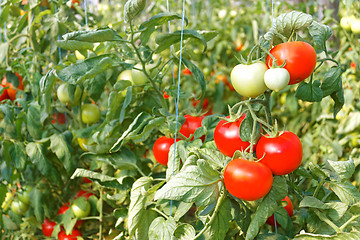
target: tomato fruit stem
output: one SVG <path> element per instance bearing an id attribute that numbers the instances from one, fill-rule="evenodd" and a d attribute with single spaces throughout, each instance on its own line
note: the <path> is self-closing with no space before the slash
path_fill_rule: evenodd
<path id="1" fill-rule="evenodd" d="M 155 91 L 159 96 L 160 100 L 161 98 L 161 103 L 163 108 L 168 109 L 167 104 L 164 98 L 162 93 L 158 87 L 155 83 L 154 79 L 151 77 L 150 76 L 146 69 L 144 60 L 142 58 L 139 51 L 134 42 L 134 32 L 132 22 L 131 24 L 131 20 L 129 23 L 130 27 L 130 31 L 131 41 L 130 43 L 133 48 L 134 48 L 136 55 L 137 55 L 142 66 L 142 70 L 143 72 L 149 80 L 153 87 Z"/>

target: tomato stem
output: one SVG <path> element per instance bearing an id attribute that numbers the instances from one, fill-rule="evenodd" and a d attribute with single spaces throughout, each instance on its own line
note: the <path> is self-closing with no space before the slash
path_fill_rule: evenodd
<path id="1" fill-rule="evenodd" d="M 165 100 L 162 95 L 162 92 L 160 91 L 153 78 L 152 79 L 146 69 L 144 60 L 142 58 L 138 48 L 137 47 L 134 42 L 134 32 L 133 27 L 131 21 L 129 23 L 131 32 L 130 30 L 131 41 L 130 43 L 133 48 L 134 48 L 135 52 L 138 57 L 143 69 L 142 70 L 146 76 L 149 80 L 153 87 L 155 91 L 158 95 L 161 100 L 162 107 L 166 109 L 167 109 L 167 105 Z"/>
<path id="2" fill-rule="evenodd" d="M 226 194 L 224 188 L 223 188 L 221 192 L 217 202 L 213 213 L 210 219 L 204 227 L 193 239 L 194 240 L 198 239 L 201 235 L 205 232 L 209 225 L 211 225 L 219 211 L 220 208 L 225 198 Z"/>

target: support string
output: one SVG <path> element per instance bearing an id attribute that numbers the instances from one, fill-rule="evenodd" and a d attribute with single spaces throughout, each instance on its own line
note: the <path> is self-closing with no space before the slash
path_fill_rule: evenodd
<path id="1" fill-rule="evenodd" d="M 183 40 L 184 23 L 185 13 L 185 0 L 183 0 L 182 14 L 181 31 L 180 51 L 179 63 L 178 78 L 177 95 L 175 100 L 176 116 L 175 132 L 174 149 L 175 153 L 176 151 L 176 147 L 177 133 L 178 123 L 179 111 L 178 106 L 179 108 L 180 91 L 181 73 L 182 60 Z M 170 203 L 170 215 L 172 215 L 172 200 Z M 174 154 L 173 162 L 173 166 L 175 166 L 175 158 L 176 154 Z M 173 176 L 174 174 L 174 168 L 173 170 Z"/>

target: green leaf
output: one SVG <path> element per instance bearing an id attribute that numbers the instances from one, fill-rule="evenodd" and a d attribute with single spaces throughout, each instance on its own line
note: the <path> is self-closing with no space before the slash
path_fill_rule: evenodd
<path id="1" fill-rule="evenodd" d="M 176 228 L 176 222 L 174 218 L 170 216 L 166 221 L 163 217 L 159 217 L 155 219 L 154 219 L 149 228 L 149 239 L 168 240 L 173 238 L 173 235 Z"/>
<path id="2" fill-rule="evenodd" d="M 177 43 L 181 41 L 181 31 L 174 31 L 176 32 L 169 33 L 165 33 L 157 36 L 155 40 L 155 41 L 158 45 L 158 46 L 154 52 L 159 53 L 167 49 L 172 45 Z M 205 52 L 207 48 L 207 44 L 205 39 L 197 30 L 189 29 L 184 29 L 183 32 L 183 40 L 189 39 L 190 38 L 194 38 L 199 40 L 203 42 Z"/>
<path id="3" fill-rule="evenodd" d="M 0 207 L 4 201 L 6 197 L 7 189 L 6 185 L 2 183 L 0 183 Z M 5 210 L 4 208 L 3 210 Z"/>
<path id="4" fill-rule="evenodd" d="M 51 104 L 52 102 L 53 95 L 53 91 L 56 81 L 56 79 L 54 75 L 54 70 L 51 70 L 46 73 L 46 75 L 41 78 L 39 83 L 40 87 L 40 98 L 39 102 L 41 111 L 40 116 L 40 120 L 43 125 L 44 122 L 48 117 L 51 112 L 52 108 Z"/>
<path id="5" fill-rule="evenodd" d="M 61 134 L 53 134 L 50 138 L 50 148 L 53 153 L 61 160 L 64 166 L 64 167 L 67 171 L 69 174 L 72 170 L 73 172 L 73 167 L 74 165 L 72 161 L 72 155 L 70 149 L 70 147 L 66 141 L 65 136 Z"/>
<path id="6" fill-rule="evenodd" d="M 278 207 L 278 203 L 287 195 L 288 190 L 286 181 L 284 177 L 276 176 L 275 175 L 272 187 L 270 191 L 263 199 L 259 205 L 256 211 L 253 215 L 250 225 L 246 233 L 246 240 L 250 240 L 254 239 L 257 235 L 260 229 L 265 223 L 268 218 L 275 212 Z"/>
<path id="7" fill-rule="evenodd" d="M 175 144 L 173 143 L 170 148 L 169 150 L 167 167 L 166 174 L 166 181 L 168 181 L 175 175 L 180 171 L 181 161 L 180 151 L 187 153 L 186 152 L 186 142 L 184 141 L 180 141 L 176 143 L 176 150 L 175 148 Z M 186 158 L 184 159 L 187 159 L 187 155 Z M 174 141 L 175 143 L 175 138 Z"/>
<path id="8" fill-rule="evenodd" d="M 146 4 L 146 0 L 128 0 L 125 5 L 124 8 L 124 19 L 125 23 L 127 23 L 131 21 L 139 15 L 143 10 L 144 9 Z"/>
<path id="9" fill-rule="evenodd" d="M 0 14 L 0 24 L 2 27 L 7 20 L 8 20 L 8 16 L 10 8 L 10 4 L 6 4 L 6 6 L 2 6 L 2 8 Z"/>
<path id="10" fill-rule="evenodd" d="M 112 147 L 111 146 L 110 152 L 117 152 L 121 147 L 124 141 L 127 137 L 128 135 L 136 133 L 145 126 L 148 120 L 151 119 L 151 116 L 147 113 L 140 112 L 137 116 L 129 126 L 127 130 L 126 130 Z"/>
<path id="11" fill-rule="evenodd" d="M 345 103 L 344 94 L 343 88 L 341 87 L 338 91 L 331 94 L 331 97 L 334 101 L 335 102 L 334 107 L 334 118 L 336 118 L 337 113 L 340 111 L 344 104 Z"/>
<path id="12" fill-rule="evenodd" d="M 123 97 L 122 97 L 121 93 L 112 91 L 109 96 L 108 101 L 108 109 L 106 115 L 106 122 L 110 122 L 112 120 L 116 117 L 117 119 L 118 113 L 120 110 L 120 105 L 121 107 Z"/>
<path id="13" fill-rule="evenodd" d="M 185 223 L 180 225 L 175 229 L 174 236 L 179 240 L 187 240 L 195 238 L 196 232 L 193 226 L 189 224 Z"/>
<path id="14" fill-rule="evenodd" d="M 155 27 L 158 26 L 162 25 L 167 22 L 173 20 L 178 19 L 182 19 L 182 15 L 178 13 L 163 12 L 152 17 L 147 21 L 146 21 L 140 25 L 140 30 L 142 31 L 140 35 L 140 39 L 143 45 L 147 43 L 149 39 L 151 34 L 155 31 Z M 185 21 L 187 26 L 188 22 L 187 18 L 184 18 Z"/>
<path id="15" fill-rule="evenodd" d="M 105 175 L 101 173 L 95 172 L 85 169 L 77 168 L 71 177 L 71 179 L 74 179 L 78 177 L 86 177 L 92 180 L 98 180 L 97 182 L 105 187 L 122 189 L 124 188 L 126 189 L 127 182 L 124 182 L 125 178 L 116 178 Z"/>
<path id="16" fill-rule="evenodd" d="M 165 123 L 165 118 L 161 117 L 157 117 L 159 118 L 150 119 L 141 132 L 139 132 L 135 135 L 130 134 L 129 137 L 134 143 L 138 143 L 143 142 L 148 139 L 153 131 L 154 130 L 158 129 L 156 128 L 158 127 Z"/>
<path id="17" fill-rule="evenodd" d="M 304 207 L 313 208 L 326 210 L 324 209 L 330 209 L 331 207 L 327 205 L 318 199 L 314 197 L 310 196 L 305 196 L 301 202 L 300 201 L 299 207 L 302 208 Z"/>
<path id="18" fill-rule="evenodd" d="M 135 181 L 131 190 L 130 197 L 130 201 L 128 217 L 128 223 L 129 237 L 133 237 L 138 230 L 139 232 L 139 228 L 144 224 L 143 219 L 148 213 L 145 207 L 147 200 L 146 192 L 148 191 L 152 183 L 152 178 L 148 177 L 142 177 Z M 146 230 L 146 234 L 147 236 L 147 232 Z M 149 238 L 145 238 L 143 239 L 147 239 Z"/>
<path id="19" fill-rule="evenodd" d="M 330 27 L 326 25 L 313 21 L 311 25 L 308 27 L 310 35 L 312 36 L 314 40 L 316 45 L 321 51 L 325 51 L 326 53 L 326 40 L 327 40 L 331 37 L 332 33 L 332 31 Z"/>
<path id="20" fill-rule="evenodd" d="M 355 171 L 355 165 L 353 160 L 351 159 L 350 159 L 346 161 L 333 161 L 329 160 L 327 161 L 334 171 L 335 171 L 339 178 L 338 180 L 346 180 L 351 178 Z"/>
<path id="21" fill-rule="evenodd" d="M 349 233 L 339 233 L 335 235 L 332 236 L 328 235 L 313 234 L 309 233 L 303 233 L 295 236 L 294 240 L 327 240 L 325 239 L 334 240 L 358 240 L 360 237 L 360 232 L 353 232 Z"/>
<path id="22" fill-rule="evenodd" d="M 344 216 L 348 209 L 348 205 L 346 203 L 338 202 L 330 202 L 325 204 L 332 208 L 328 211 L 328 216 L 335 221 L 338 221 Z"/>
<path id="23" fill-rule="evenodd" d="M 131 85 L 128 89 L 128 91 L 126 93 L 125 99 L 122 106 L 120 113 L 119 119 L 120 123 L 122 123 L 124 119 L 125 115 L 125 111 L 128 106 L 130 105 L 132 97 L 132 87 Z"/>
<path id="24" fill-rule="evenodd" d="M 56 42 L 57 46 L 63 49 L 71 51 L 80 50 L 91 50 L 93 49 L 95 45 L 92 43 L 85 42 L 74 40 L 57 40 Z"/>
<path id="25" fill-rule="evenodd" d="M 308 27 L 312 24 L 313 20 L 312 16 L 298 11 L 292 11 L 288 13 L 284 13 L 280 15 L 274 20 L 273 27 L 273 31 L 274 32 L 270 31 L 265 35 L 265 39 L 271 41 L 269 40 L 274 40 L 274 45 L 276 45 L 283 42 L 288 40 L 292 34 L 294 32 L 298 32 L 296 31 L 302 30 Z M 281 37 L 278 35 L 280 33 Z"/>
<path id="26" fill-rule="evenodd" d="M 358 189 L 353 185 L 349 182 L 347 181 L 345 182 L 330 182 L 329 185 L 333 191 L 339 198 L 342 202 L 349 204 L 347 205 L 352 205 L 358 203 L 360 200 L 360 194 Z"/>
<path id="27" fill-rule="evenodd" d="M 86 91 L 95 102 L 99 100 L 104 91 L 105 86 L 109 79 L 108 79 L 106 75 L 107 75 L 105 71 L 97 75 L 93 78 L 88 79 L 84 81 L 83 85 L 84 85 Z"/>
<path id="28" fill-rule="evenodd" d="M 99 74 L 110 68 L 119 66 L 125 64 L 120 62 L 116 56 L 112 54 L 103 54 L 105 55 L 96 56 L 77 63 L 64 68 L 60 70 L 56 71 L 57 76 L 62 80 L 71 84 L 76 84 L 77 82 L 81 82 L 87 79 L 94 78 Z"/>
<path id="29" fill-rule="evenodd" d="M 15 168 L 21 171 L 24 170 L 26 162 L 27 157 L 26 152 L 26 148 L 24 143 L 22 142 L 14 142 L 13 144 L 13 148 L 10 148 L 10 155 L 15 166 Z"/>
<path id="30" fill-rule="evenodd" d="M 41 112 L 40 111 L 40 105 L 36 102 L 31 102 L 28 109 L 26 116 L 27 126 L 27 130 L 28 130 L 30 135 L 35 139 L 40 139 L 42 134 L 42 125 L 40 119 Z"/>
<path id="31" fill-rule="evenodd" d="M 332 94 L 333 93 L 339 91 L 342 87 L 342 82 L 341 75 L 343 72 L 343 71 L 341 67 L 332 67 L 326 72 L 324 76 L 324 80 L 321 85 L 321 89 L 323 93 L 323 97 L 325 97 Z"/>
<path id="32" fill-rule="evenodd" d="M 199 159 L 196 166 L 192 165 L 184 165 L 183 169 L 176 175 L 171 178 L 160 190 L 156 192 L 155 196 L 155 200 L 159 200 L 163 199 L 183 201 L 188 203 L 195 202 L 197 206 L 204 206 L 209 204 L 215 201 L 219 190 L 218 182 L 220 181 L 221 177 L 219 173 L 211 168 L 211 167 L 205 160 Z"/>
<path id="33" fill-rule="evenodd" d="M 319 178 L 324 179 L 328 176 L 327 175 L 322 169 L 321 170 L 319 166 L 311 162 L 309 164 L 309 168 L 312 174 Z"/>
<path id="34" fill-rule="evenodd" d="M 140 30 L 145 29 L 151 27 L 159 26 L 165 23 L 169 23 L 167 22 L 173 20 L 178 19 L 182 19 L 182 15 L 178 13 L 174 12 L 164 12 L 155 15 L 148 20 L 144 22 L 140 25 Z M 188 20 L 185 16 L 185 20 L 187 26 L 188 23 Z"/>
<path id="35" fill-rule="evenodd" d="M 221 169 L 225 168 L 226 164 L 230 161 L 231 158 L 228 157 L 217 150 L 204 148 L 200 148 L 202 149 L 194 149 L 194 151 L 199 157 L 200 158 L 204 159 L 215 169 Z"/>
<path id="36" fill-rule="evenodd" d="M 35 216 L 38 222 L 42 223 L 44 220 L 44 215 L 43 196 L 42 192 L 38 188 L 34 188 L 30 193 L 30 197 L 31 201 L 30 201 L 32 208 L 33 206 Z"/>
<path id="37" fill-rule="evenodd" d="M 41 173 L 46 176 L 49 174 L 51 165 L 50 164 L 45 155 L 44 152 L 43 146 L 39 143 L 31 142 L 27 144 L 26 149 L 27 154 L 32 162 L 33 162 Z"/>
<path id="38" fill-rule="evenodd" d="M 3 43 L 0 43 L 0 61 L 3 62 L 5 61 L 6 56 L 8 52 L 9 43 L 7 42 Z"/>
<path id="39" fill-rule="evenodd" d="M 206 84 L 204 76 L 200 69 L 194 64 L 189 60 L 184 58 L 182 60 L 184 64 L 192 73 L 192 74 L 196 81 L 198 81 L 200 85 L 201 89 L 201 96 L 198 98 L 202 98 L 204 96 L 206 88 Z"/>
<path id="40" fill-rule="evenodd" d="M 253 129 L 254 121 L 251 115 L 252 114 L 247 114 L 243 121 L 242 121 L 240 125 L 239 132 L 240 137 L 243 142 L 251 142 L 251 138 Z M 256 127 L 254 139 L 255 143 L 256 143 L 261 136 L 261 127 L 259 123 L 257 121 L 256 126 Z M 244 150 L 246 149 L 241 149 Z"/>
<path id="41" fill-rule="evenodd" d="M 316 80 L 312 83 L 307 83 L 303 81 L 301 82 L 296 91 L 295 96 L 299 99 L 303 100 L 304 101 L 315 102 L 319 102 L 322 100 L 323 96 L 323 94 L 321 88 L 319 87 L 320 85 L 320 81 Z"/>
<path id="42" fill-rule="evenodd" d="M 110 41 L 121 41 L 122 39 L 120 35 L 117 32 L 110 28 L 106 27 L 107 28 L 102 28 L 94 30 L 77 31 L 65 34 L 61 37 L 66 41 L 73 40 L 84 42 L 90 42 L 92 43 Z"/>
<path id="43" fill-rule="evenodd" d="M 220 207 L 218 213 L 214 216 L 214 220 L 208 227 L 204 233 L 205 239 L 220 240 L 226 239 L 225 238 L 226 234 L 230 226 L 230 221 L 232 220 L 231 209 L 231 203 L 229 199 L 225 198 Z"/>

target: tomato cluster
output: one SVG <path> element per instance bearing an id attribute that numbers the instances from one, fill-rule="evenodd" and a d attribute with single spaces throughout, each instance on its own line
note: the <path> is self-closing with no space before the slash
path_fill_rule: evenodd
<path id="1" fill-rule="evenodd" d="M 257 62 L 250 64 L 239 64 L 232 69 L 231 76 L 231 82 L 234 88 L 241 96 L 254 98 L 257 97 L 266 91 L 267 88 L 275 91 L 279 91 L 288 85 L 296 84 L 304 80 L 310 76 L 314 70 L 316 65 L 317 57 L 315 50 L 310 44 L 300 41 L 296 41 L 294 42 L 288 42 L 279 44 L 270 50 L 266 60 L 266 64 L 262 62 Z M 276 65 L 272 62 L 276 59 Z M 278 66 L 282 66 L 284 64 L 283 68 L 279 68 Z"/>
<path id="2" fill-rule="evenodd" d="M 340 25 L 344 30 L 348 31 L 352 30 L 351 31 L 356 34 L 360 34 L 360 18 L 354 17 L 356 16 L 350 15 L 352 16 L 346 16 L 342 17 L 340 21 Z"/>
<path id="3" fill-rule="evenodd" d="M 67 203 L 60 207 L 57 213 L 58 216 L 64 214 L 70 209 L 75 217 L 78 219 L 83 218 L 89 216 L 91 209 L 91 205 L 88 200 L 90 196 L 94 195 L 94 194 L 83 190 L 79 190 L 81 191 L 78 191 L 75 197 L 74 196 L 73 204 Z M 67 235 L 64 229 L 62 228 L 58 235 L 58 239 L 74 239 L 71 237 L 82 236 L 81 232 L 77 229 L 81 227 L 83 220 L 77 220 L 77 221 L 71 234 Z M 42 225 L 42 231 L 45 237 L 51 237 L 54 230 L 54 227 L 58 224 L 54 221 L 52 221 L 48 219 L 45 219 Z M 77 199 L 81 197 L 86 199 L 85 204 L 80 205 Z"/>

